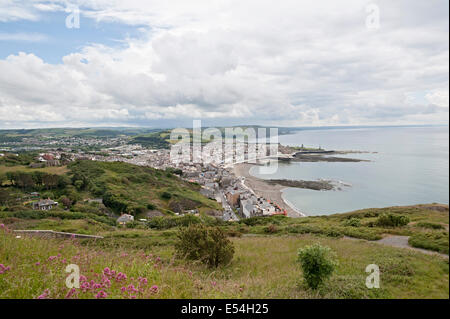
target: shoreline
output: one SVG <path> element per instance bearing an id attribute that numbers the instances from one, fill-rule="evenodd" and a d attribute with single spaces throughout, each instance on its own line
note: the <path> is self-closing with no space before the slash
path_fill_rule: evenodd
<path id="1" fill-rule="evenodd" d="M 301 217 L 305 217 L 306 215 L 293 206 L 290 202 L 284 199 L 282 195 L 283 190 L 287 188 L 286 186 L 278 185 L 272 185 L 262 179 L 253 176 L 248 172 L 254 164 L 243 163 L 238 164 L 234 164 L 232 169 L 235 176 L 240 177 L 244 177 L 246 186 L 250 188 L 253 192 L 259 196 L 263 197 L 275 203 L 287 212 L 287 216 L 296 218 Z"/>

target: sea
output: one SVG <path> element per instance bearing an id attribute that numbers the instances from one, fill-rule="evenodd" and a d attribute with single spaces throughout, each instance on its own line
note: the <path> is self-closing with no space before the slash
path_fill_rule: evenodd
<path id="1" fill-rule="evenodd" d="M 278 136 L 279 142 L 284 145 L 312 147 L 320 147 L 327 150 L 352 150 L 366 152 L 341 155 L 334 155 L 369 160 L 365 162 L 279 162 L 276 173 L 269 175 L 259 175 L 256 165 L 249 173 L 256 177 L 267 179 L 317 180 L 322 179 L 334 181 L 340 185 L 339 189 L 330 191 L 321 191 L 293 188 L 286 188 L 282 195 L 286 202 L 307 215 L 325 215 L 352 211 L 357 209 L 431 203 L 449 204 L 449 126 L 444 126 L 397 127 L 318 128 L 298 130 L 291 134 Z"/>

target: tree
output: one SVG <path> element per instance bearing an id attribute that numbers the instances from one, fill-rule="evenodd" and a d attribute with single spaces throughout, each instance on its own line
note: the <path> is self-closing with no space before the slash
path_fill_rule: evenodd
<path id="1" fill-rule="evenodd" d="M 7 178 L 6 174 L 2 173 L 0 173 L 0 188 L 3 184 L 3 182 L 7 181 Z"/>
<path id="2" fill-rule="evenodd" d="M 32 173 L 32 176 L 34 181 L 36 185 L 43 185 L 43 177 L 45 174 L 45 173 L 40 171 L 36 171 Z"/>
<path id="3" fill-rule="evenodd" d="M 7 180 L 9 180 L 12 185 L 15 185 L 15 182 L 17 174 L 16 172 L 7 172 L 6 174 Z"/>
<path id="4" fill-rule="evenodd" d="M 103 198 L 103 202 L 105 206 L 111 209 L 115 212 L 117 213 L 121 213 L 127 211 L 128 204 L 113 194 L 109 192 L 106 192 Z"/>
<path id="5" fill-rule="evenodd" d="M 52 189 L 57 187 L 59 182 L 59 177 L 58 175 L 50 174 L 46 174 L 42 176 L 42 182 L 46 189 Z"/>
<path id="6" fill-rule="evenodd" d="M 62 204 L 65 208 L 69 209 L 72 204 L 72 199 L 71 201 L 68 197 L 64 196 L 60 198 L 60 200 Z"/>
<path id="7" fill-rule="evenodd" d="M 29 188 L 31 188 L 35 186 L 35 183 L 33 179 L 31 174 L 25 173 L 18 173 L 15 177 L 15 184 L 19 187 L 24 189 Z"/>
<path id="8" fill-rule="evenodd" d="M 79 190 L 80 190 L 84 187 L 84 183 L 83 180 L 75 180 L 73 184 L 74 184 L 75 187 Z"/>
<path id="9" fill-rule="evenodd" d="M 10 195 L 9 191 L 0 188 L 0 204 L 3 205 L 7 205 L 10 197 Z"/>
<path id="10" fill-rule="evenodd" d="M 192 224 L 186 228 L 180 230 L 177 236 L 179 241 L 175 245 L 177 257 L 193 260 L 198 260 L 210 267 L 217 267 L 222 264 L 227 264 L 232 260 L 234 253 L 234 247 L 232 242 L 225 235 L 219 227 L 210 227 L 200 224 Z"/>
<path id="11" fill-rule="evenodd" d="M 299 249 L 298 254 L 298 261 L 300 262 L 303 273 L 303 276 L 308 286 L 313 289 L 317 289 L 324 281 L 330 277 L 337 266 L 337 262 L 335 259 L 335 255 L 329 247 L 320 245 L 318 243 L 311 246 L 307 246 L 303 249 Z"/>

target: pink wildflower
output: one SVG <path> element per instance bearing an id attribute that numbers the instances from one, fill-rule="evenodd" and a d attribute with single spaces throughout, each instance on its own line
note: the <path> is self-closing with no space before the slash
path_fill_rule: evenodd
<path id="1" fill-rule="evenodd" d="M 98 283 L 96 283 L 93 285 L 93 289 L 98 289 L 102 288 L 102 285 Z"/>
<path id="2" fill-rule="evenodd" d="M 105 267 L 103 271 L 103 274 L 108 276 L 111 275 L 111 271 L 109 267 Z"/>
<path id="3" fill-rule="evenodd" d="M 105 275 L 102 279 L 103 284 L 107 287 L 110 287 L 111 286 L 111 282 Z"/>
<path id="4" fill-rule="evenodd" d="M 37 299 L 47 299 L 49 295 L 49 289 L 45 289 L 43 293 L 39 296 L 38 295 Z"/>
<path id="5" fill-rule="evenodd" d="M 65 298 L 68 299 L 72 297 L 76 292 L 76 290 L 77 289 L 73 288 L 72 289 L 71 288 L 67 294 L 66 294 Z"/>
<path id="6" fill-rule="evenodd" d="M 121 272 L 120 271 L 117 275 L 116 280 L 119 281 L 126 280 L 127 278 L 126 274 L 125 274 Z"/>
<path id="7" fill-rule="evenodd" d="M 5 273 L 11 269 L 10 266 L 5 266 L 2 264 L 0 264 L 0 274 L 1 274 Z"/>
<path id="8" fill-rule="evenodd" d="M 107 297 L 107 293 L 102 290 L 98 292 L 96 296 L 97 299 L 102 299 Z"/>
<path id="9" fill-rule="evenodd" d="M 147 285 L 148 281 L 147 278 L 139 277 L 139 279 L 138 279 L 141 285 Z"/>
<path id="10" fill-rule="evenodd" d="M 159 289 L 157 285 L 153 285 L 150 290 L 152 293 L 157 293 Z"/>
<path id="11" fill-rule="evenodd" d="M 89 282 L 85 281 L 86 282 L 82 282 L 80 286 L 81 290 L 84 292 L 85 292 L 90 289 L 90 285 Z"/>
<path id="12" fill-rule="evenodd" d="M 127 288 L 128 291 L 131 292 L 138 292 L 138 291 L 133 284 L 130 284 Z"/>

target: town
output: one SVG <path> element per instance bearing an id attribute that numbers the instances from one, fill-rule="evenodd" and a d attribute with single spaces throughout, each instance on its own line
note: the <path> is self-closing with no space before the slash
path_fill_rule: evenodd
<path id="1" fill-rule="evenodd" d="M 218 151 L 209 163 L 204 163 L 200 160 L 195 160 L 192 156 L 186 161 L 171 159 L 171 149 L 150 149 L 137 144 L 128 144 L 123 141 L 115 139 L 102 142 L 107 146 L 96 151 L 85 151 L 68 147 L 61 147 L 61 141 L 57 142 L 59 148 L 53 148 L 48 144 L 44 152 L 40 153 L 34 158 L 34 162 L 29 165 L 32 169 L 53 166 L 61 166 L 77 160 L 85 160 L 109 162 L 123 162 L 140 166 L 146 166 L 162 170 L 171 169 L 179 173 L 174 175 L 179 178 L 201 186 L 200 193 L 206 197 L 215 200 L 222 205 L 223 209 L 220 216 L 215 216 L 227 221 L 236 221 L 240 219 L 258 216 L 287 215 L 285 211 L 276 203 L 257 195 L 254 191 L 245 184 L 245 177 L 235 176 L 229 161 L 225 161 L 221 153 L 217 157 Z M 50 209 L 58 204 L 50 199 L 44 199 L 32 205 L 34 209 Z M 223 144 L 225 155 L 235 152 L 240 147 L 232 144 L 228 145 Z M 134 220 L 133 216 L 126 214 L 122 214 L 118 221 L 120 223 Z M 77 145 L 84 144 L 88 145 L 93 141 L 77 138 Z M 240 146 L 245 147 L 245 155 L 248 159 L 249 144 Z M 196 210 L 187 210 L 181 214 L 197 213 Z M 265 160 L 267 156 L 261 156 L 261 161 Z M 265 149 L 263 155 L 268 154 Z M 276 156 L 286 155 L 281 153 Z"/>

